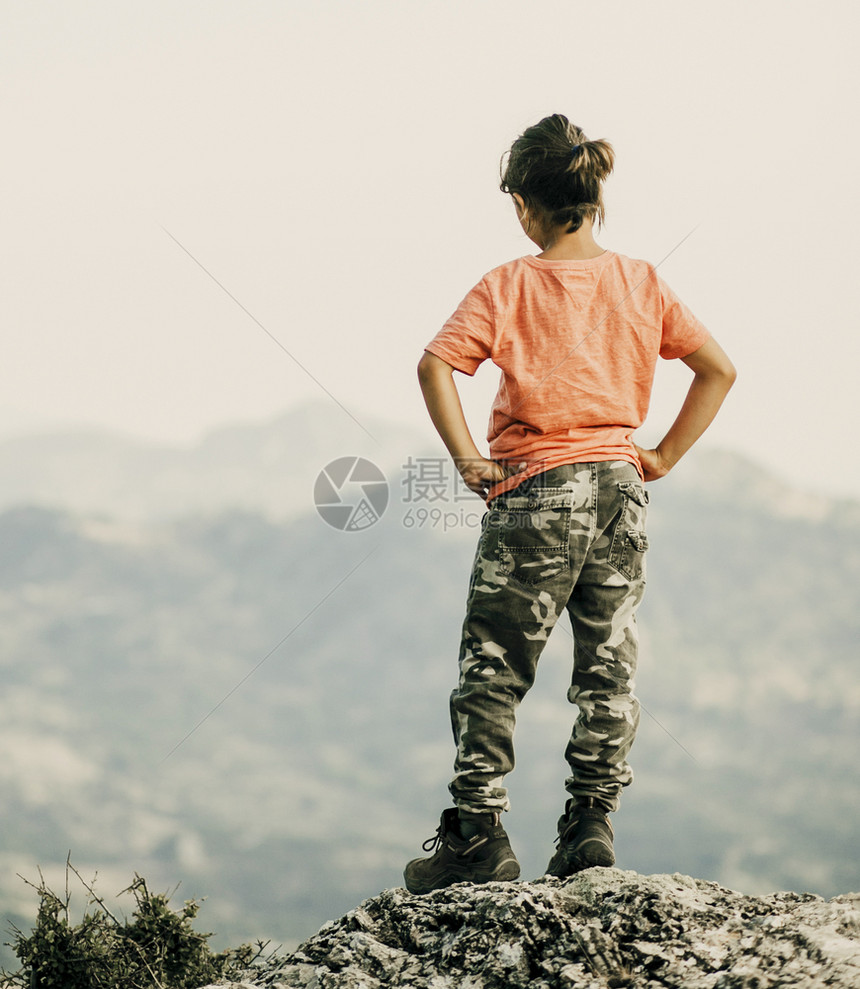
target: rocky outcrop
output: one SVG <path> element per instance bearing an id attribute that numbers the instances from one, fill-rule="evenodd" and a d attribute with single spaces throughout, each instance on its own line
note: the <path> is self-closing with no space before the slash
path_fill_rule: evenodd
<path id="1" fill-rule="evenodd" d="M 601 989 L 608 987 L 676 987 L 682 989 L 761 989 L 772 986 L 860 988 L 860 894 L 848 894 L 826 901 L 812 894 L 779 893 L 763 896 L 746 896 L 711 883 L 679 875 L 644 876 L 615 869 L 590 869 L 568 880 L 547 878 L 534 882 L 458 886 L 419 897 L 397 888 L 368 900 L 336 922 L 327 924 L 293 953 L 249 974 L 242 986 L 301 989 L 378 989 L 407 986 L 425 989 Z"/>

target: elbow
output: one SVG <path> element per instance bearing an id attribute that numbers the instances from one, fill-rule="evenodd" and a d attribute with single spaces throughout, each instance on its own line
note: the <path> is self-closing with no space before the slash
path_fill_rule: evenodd
<path id="1" fill-rule="evenodd" d="M 737 371 L 733 363 L 725 354 L 721 354 L 719 360 L 713 362 L 709 368 L 705 371 L 705 376 L 713 383 L 722 388 L 725 392 L 729 391 L 735 382 L 737 377 Z"/>
<path id="2" fill-rule="evenodd" d="M 721 397 L 725 396 L 733 386 L 737 377 L 737 372 L 730 360 L 726 359 L 710 365 L 705 369 L 701 369 L 695 373 L 695 378 L 702 387 Z"/>
<path id="3" fill-rule="evenodd" d="M 737 376 L 737 372 L 733 364 L 729 362 L 724 366 L 717 370 L 710 376 L 711 385 L 723 398 L 727 395 L 736 381 Z"/>
<path id="4" fill-rule="evenodd" d="M 683 360 L 687 365 L 701 381 L 726 392 L 731 388 L 737 377 L 737 372 L 733 363 L 715 340 L 712 338 Z"/>

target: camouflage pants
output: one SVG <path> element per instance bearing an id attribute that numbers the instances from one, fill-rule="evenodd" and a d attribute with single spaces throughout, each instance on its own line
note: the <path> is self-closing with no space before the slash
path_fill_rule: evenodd
<path id="1" fill-rule="evenodd" d="M 637 656 L 636 611 L 644 591 L 646 537 L 644 531 L 647 495 L 636 469 L 628 462 L 615 461 L 566 465 L 546 471 L 492 501 L 482 523 L 482 531 L 471 578 L 461 645 L 459 685 L 451 695 L 451 716 L 457 751 L 450 791 L 458 807 L 476 812 L 509 809 L 503 778 L 514 768 L 513 738 L 517 706 L 534 682 L 538 659 L 563 608 L 569 613 L 574 638 L 572 683 L 567 697 L 579 710 L 565 754 L 571 773 L 565 784 L 571 795 L 593 796 L 611 810 L 617 809 L 621 787 L 633 780 L 627 758 L 639 723 L 639 704 L 632 692 Z"/>

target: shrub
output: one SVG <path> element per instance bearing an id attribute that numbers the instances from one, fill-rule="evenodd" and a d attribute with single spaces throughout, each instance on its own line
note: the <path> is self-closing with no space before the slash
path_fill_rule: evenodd
<path id="1" fill-rule="evenodd" d="M 28 936 L 15 927 L 12 946 L 23 967 L 15 974 L 2 973 L 3 986 L 31 989 L 193 989 L 238 975 L 260 956 L 266 945 L 262 943 L 213 954 L 208 943 L 211 934 L 200 934 L 191 928 L 200 903 L 189 899 L 178 912 L 170 908 L 168 894 L 151 894 L 144 879 L 136 874 L 133 883 L 119 895 L 131 894 L 136 904 L 130 919 L 117 919 L 94 890 L 94 884 L 87 884 L 70 862 L 66 864 L 66 895 L 61 899 L 47 887 L 40 872 L 40 884 L 29 883 L 40 897 L 35 927 Z M 69 870 L 75 874 L 88 893 L 87 910 L 79 923 L 73 924 L 70 918 Z"/>

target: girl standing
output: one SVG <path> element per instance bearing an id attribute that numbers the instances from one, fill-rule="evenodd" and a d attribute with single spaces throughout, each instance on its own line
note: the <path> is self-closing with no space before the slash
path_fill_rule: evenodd
<path id="1" fill-rule="evenodd" d="M 434 854 L 406 865 L 406 888 L 417 894 L 463 881 L 480 882 L 516 879 L 520 870 L 499 817 L 510 806 L 503 780 L 515 763 L 512 743 L 516 708 L 534 680 L 538 658 L 558 617 L 567 610 L 574 634 L 573 674 L 568 698 L 579 710 L 565 754 L 571 771 L 565 782 L 568 798 L 558 825 L 558 846 L 546 871 L 561 878 L 593 865 L 610 866 L 615 862 L 608 814 L 618 808 L 620 790 L 633 780 L 627 758 L 638 726 L 639 704 L 632 692 L 637 656 L 636 612 L 645 587 L 647 482 L 664 476 L 708 427 L 735 378 L 735 369 L 717 342 L 657 274 L 653 265 L 602 249 L 593 238 L 593 222 L 603 220 L 602 184 L 613 168 L 614 151 L 606 141 L 591 141 L 565 117 L 556 113 L 524 131 L 503 163 L 501 189 L 511 196 L 522 229 L 541 251 L 491 270 L 471 291 L 428 346 L 419 364 L 419 380 L 430 416 L 467 486 L 488 501 L 470 583 L 461 643 L 459 682 L 451 697 L 452 724 L 457 751 L 450 791 L 456 806 L 445 811 L 435 837 L 425 848 Z M 632 434 L 645 421 L 657 358 L 680 359 L 693 371 L 693 382 L 675 422 L 654 450 L 637 447 Z M 489 459 L 480 454 L 465 421 L 452 372 L 471 374 L 488 358 L 502 370 L 489 424 Z"/>

